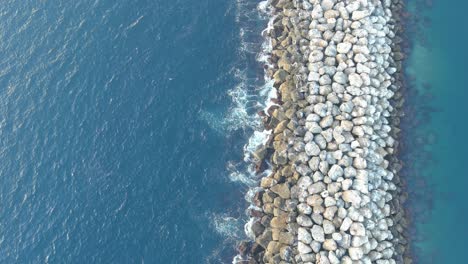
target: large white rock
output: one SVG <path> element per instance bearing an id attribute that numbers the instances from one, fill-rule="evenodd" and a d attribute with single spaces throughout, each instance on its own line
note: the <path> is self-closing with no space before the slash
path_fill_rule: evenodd
<path id="1" fill-rule="evenodd" d="M 310 53 L 309 58 L 309 62 L 316 62 L 323 61 L 321 60 L 325 57 L 324 56 L 323 52 L 317 49 L 315 49 Z"/>
<path id="2" fill-rule="evenodd" d="M 352 19 L 355 20 L 360 20 L 364 18 L 369 16 L 370 14 L 371 13 L 367 10 L 361 10 L 363 11 L 358 10 L 353 12 L 352 13 Z"/>
<path id="3" fill-rule="evenodd" d="M 352 221 L 349 217 L 345 217 L 347 218 L 343 219 L 340 229 L 342 231 L 347 231 L 350 227 L 353 222 Z"/>
<path id="4" fill-rule="evenodd" d="M 359 157 L 354 158 L 353 162 L 353 166 L 357 169 L 363 169 L 367 168 L 367 163 L 365 159 L 361 157 L 357 156 Z"/>
<path id="5" fill-rule="evenodd" d="M 349 256 L 350 256 L 352 260 L 359 260 L 363 258 L 364 254 L 363 249 L 359 247 L 358 248 L 354 247 L 352 247 L 348 249 Z"/>
<path id="6" fill-rule="evenodd" d="M 331 251 L 333 251 L 337 249 L 337 245 L 335 241 L 332 239 L 326 239 L 323 244 L 323 248 L 326 250 Z"/>
<path id="7" fill-rule="evenodd" d="M 314 225 L 311 230 L 311 234 L 314 240 L 320 242 L 324 242 L 325 240 L 325 235 L 324 231 L 322 227 L 318 225 Z"/>
<path id="8" fill-rule="evenodd" d="M 351 243 L 352 247 L 360 247 L 369 241 L 367 236 L 354 236 L 352 237 L 352 241 Z"/>
<path id="9" fill-rule="evenodd" d="M 364 225 L 361 223 L 352 223 L 350 227 L 350 234 L 354 236 L 365 236 L 366 234 Z"/>
<path id="10" fill-rule="evenodd" d="M 318 145 L 317 144 L 313 142 L 310 142 L 305 145 L 305 151 L 307 155 L 312 156 L 316 156 L 320 153 L 320 149 Z"/>
<path id="11" fill-rule="evenodd" d="M 307 215 L 310 215 L 312 213 L 312 209 L 308 204 L 304 203 L 301 203 L 297 205 L 297 210 L 298 208 L 299 213 Z"/>
<path id="12" fill-rule="evenodd" d="M 312 19 L 317 19 L 322 18 L 324 14 L 323 15 L 323 10 L 321 6 L 322 5 L 315 5 L 314 9 L 312 10 L 311 15 Z"/>
<path id="13" fill-rule="evenodd" d="M 311 194 L 317 194 L 322 192 L 328 187 L 322 182 L 317 182 L 315 183 L 310 185 L 308 189 L 308 192 Z"/>
<path id="14" fill-rule="evenodd" d="M 321 7 L 322 5 L 322 9 L 326 11 L 327 10 L 328 10 L 332 9 L 335 3 L 335 1 L 331 0 L 322 0 Z"/>
<path id="15" fill-rule="evenodd" d="M 353 73 L 349 75 L 349 81 L 352 86 L 358 87 L 362 87 L 363 83 L 363 81 L 360 75 L 355 73 Z"/>
<path id="16" fill-rule="evenodd" d="M 352 46 L 352 44 L 347 42 L 342 42 L 344 43 L 339 43 L 337 46 L 337 51 L 340 53 L 345 54 L 349 52 Z"/>
<path id="17" fill-rule="evenodd" d="M 333 45 L 328 46 L 325 50 L 325 54 L 326 56 L 335 57 L 337 53 L 336 47 Z"/>
<path id="18" fill-rule="evenodd" d="M 296 220 L 299 225 L 305 227 L 309 227 L 313 225 L 313 222 L 312 221 L 308 216 L 304 215 L 299 215 Z"/>
<path id="19" fill-rule="evenodd" d="M 333 122 L 333 117 L 330 115 L 326 116 L 319 122 L 319 123 L 322 128 L 327 128 L 331 126 Z"/>
<path id="20" fill-rule="evenodd" d="M 323 221 L 323 229 L 325 234 L 331 234 L 335 232 L 335 227 L 332 222 L 326 219 L 326 220 Z"/>
<path id="21" fill-rule="evenodd" d="M 360 5 L 360 1 L 350 1 L 350 3 L 346 6 L 346 10 L 350 13 L 351 13 L 359 9 Z"/>
<path id="22" fill-rule="evenodd" d="M 352 203 L 355 206 L 359 206 L 361 202 L 361 198 L 359 192 L 355 190 L 347 190 L 349 191 L 344 191 L 342 195 L 343 200 L 346 202 Z"/>
<path id="23" fill-rule="evenodd" d="M 298 252 L 301 254 L 306 254 L 312 252 L 312 249 L 307 245 L 299 241 L 298 244 Z"/>
<path id="24" fill-rule="evenodd" d="M 312 237 L 308 230 L 302 227 L 299 227 L 298 230 L 298 240 L 306 244 L 310 244 L 312 241 Z"/>
<path id="25" fill-rule="evenodd" d="M 363 54 L 361 53 L 359 53 L 354 56 L 354 61 L 357 63 L 364 63 L 368 61 L 367 57 Z"/>
<path id="26" fill-rule="evenodd" d="M 338 71 L 338 73 L 337 71 L 333 77 L 333 80 L 338 83 L 341 84 L 346 84 L 348 79 L 345 73 L 344 73 L 340 71 Z"/>
<path id="27" fill-rule="evenodd" d="M 304 176 L 300 178 L 297 183 L 298 187 L 302 189 L 306 189 L 313 183 L 312 179 L 308 176 Z"/>
<path id="28" fill-rule="evenodd" d="M 342 167 L 338 165 L 334 164 L 332 166 L 328 172 L 328 176 L 333 180 L 337 180 L 339 177 L 343 176 L 344 171 Z"/>

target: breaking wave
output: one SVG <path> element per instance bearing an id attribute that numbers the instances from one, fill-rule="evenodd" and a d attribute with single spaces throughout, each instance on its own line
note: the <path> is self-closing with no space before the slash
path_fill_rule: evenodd
<path id="1" fill-rule="evenodd" d="M 239 27 L 239 37 L 240 45 L 238 51 L 239 64 L 230 72 L 236 79 L 236 85 L 226 93 L 231 98 L 231 107 L 224 113 L 215 113 L 207 111 L 202 111 L 200 116 L 211 128 L 224 136 L 228 137 L 235 132 L 241 132 L 246 143 L 243 149 L 243 160 L 231 161 L 226 166 L 228 179 L 241 185 L 246 188 L 245 201 L 251 205 L 245 212 L 256 208 L 252 203 L 254 195 L 259 191 L 258 181 L 272 172 L 269 168 L 260 173 L 256 172 L 253 166 L 253 154 L 260 146 L 265 145 L 271 135 L 272 131 L 263 130 L 262 120 L 258 113 L 263 111 L 266 115 L 268 109 L 275 104 L 272 99 L 277 98 L 277 92 L 273 85 L 273 80 L 267 78 L 264 71 L 265 64 L 268 68 L 268 57 L 272 50 L 271 42 L 262 37 L 263 31 L 272 29 L 272 20 L 269 21 L 265 13 L 268 5 L 267 1 L 259 3 L 253 0 L 237 0 L 236 5 L 236 21 Z M 251 228 L 253 221 L 246 215 L 236 218 L 229 215 L 212 215 L 212 225 L 216 232 L 224 237 L 231 244 L 242 239 L 253 239 Z M 231 255 L 231 263 L 242 263 L 240 257 L 236 256 L 233 260 Z"/>

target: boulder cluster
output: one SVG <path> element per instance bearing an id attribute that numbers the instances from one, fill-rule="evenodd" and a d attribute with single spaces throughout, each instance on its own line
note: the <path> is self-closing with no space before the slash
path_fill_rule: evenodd
<path id="1" fill-rule="evenodd" d="M 403 4 L 401 0 L 275 0 L 267 2 L 271 13 L 271 27 L 265 32 L 272 48 L 266 73 L 273 80 L 278 92 L 278 105 L 273 106 L 263 115 L 265 126 L 273 130 L 268 143 L 257 150 L 258 161 L 272 164 L 272 174 L 262 178 L 250 214 L 253 218 L 249 228 L 256 240 L 248 246 L 243 244 L 242 254 L 247 263 L 376 263 L 380 264 L 411 263 L 405 233 L 407 224 L 402 204 L 405 198 L 398 173 L 402 166 L 396 157 L 398 142 L 400 109 L 403 102 L 400 87 L 401 62 L 404 57 L 399 48 L 401 40 L 398 36 L 401 29 L 398 16 Z"/>

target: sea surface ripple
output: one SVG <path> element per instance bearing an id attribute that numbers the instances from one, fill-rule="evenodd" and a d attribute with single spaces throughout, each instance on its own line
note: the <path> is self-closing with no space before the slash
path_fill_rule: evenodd
<path id="1" fill-rule="evenodd" d="M 241 33 L 246 20 L 238 18 L 249 10 L 253 1 L 183 0 L 164 1 L 158 0 L 113 1 L 108 0 L 47 1 L 31 0 L 22 1 L 4 0 L 0 6 L 0 199 L 0 263 L 229 263 L 234 255 L 234 240 L 243 236 L 246 185 L 231 181 L 226 165 L 231 161 L 242 162 L 243 148 L 252 132 L 248 100 L 238 99 L 237 94 L 250 96 L 248 80 L 238 77 L 251 62 L 245 54 L 251 46 Z"/>

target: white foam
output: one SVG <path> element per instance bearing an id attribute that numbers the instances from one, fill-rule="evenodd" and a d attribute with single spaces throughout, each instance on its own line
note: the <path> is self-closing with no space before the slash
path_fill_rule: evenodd
<path id="1" fill-rule="evenodd" d="M 272 130 L 263 130 L 262 119 L 257 113 L 262 110 L 266 113 L 271 106 L 276 105 L 272 100 L 277 98 L 277 90 L 273 87 L 274 81 L 264 75 L 259 75 L 262 65 L 271 66 L 269 61 L 272 50 L 272 43 L 270 39 L 265 38 L 260 42 L 260 34 L 265 37 L 273 28 L 273 18 L 270 13 L 271 0 L 263 1 L 259 3 L 252 0 L 236 0 L 236 20 L 240 29 L 239 34 L 240 46 L 238 50 L 238 56 L 242 62 L 231 72 L 238 82 L 228 93 L 233 103 L 225 114 L 216 114 L 205 112 L 201 115 L 211 127 L 222 133 L 227 134 L 240 130 L 252 133 L 244 147 L 244 162 L 228 162 L 227 167 L 229 180 L 240 183 L 248 187 L 245 199 L 250 205 L 247 210 L 262 210 L 253 205 L 253 199 L 258 191 L 263 189 L 257 186 L 260 179 L 271 174 L 273 169 L 266 159 L 266 169 L 258 174 L 254 165 L 253 153 L 260 147 L 266 144 L 272 133 Z M 227 215 L 214 215 L 212 220 L 215 230 L 228 239 L 234 238 L 238 241 L 241 235 L 245 238 L 251 239 L 255 238 L 251 229 L 254 219 L 235 218 Z M 265 21 L 269 19 L 266 29 L 261 30 L 253 28 L 261 20 Z M 238 255 L 233 259 L 232 263 L 245 263 L 245 259 Z M 261 65 L 252 65 L 253 59 L 262 64 Z"/>
<path id="2" fill-rule="evenodd" d="M 251 162 L 253 161 L 252 157 L 252 153 L 256 151 L 259 147 L 266 144 L 272 132 L 272 130 L 265 130 L 263 131 L 254 131 L 253 135 L 249 138 L 248 142 L 244 147 L 244 161 L 247 162 Z"/>
<path id="3" fill-rule="evenodd" d="M 199 118 L 207 123 L 214 130 L 225 135 L 238 130 L 245 130 L 249 128 L 259 128 L 261 125 L 261 120 L 256 115 L 258 108 L 257 102 L 258 96 L 249 90 L 247 86 L 249 81 L 243 72 L 237 70 L 234 74 L 239 81 L 239 83 L 232 89 L 227 92 L 231 99 L 232 105 L 227 111 L 226 113 L 215 113 L 204 110 L 200 112 Z"/>
<path id="4" fill-rule="evenodd" d="M 245 196 L 245 200 L 251 204 L 253 203 L 253 199 L 256 193 L 262 189 L 263 188 L 257 187 L 254 187 L 250 188 L 247 192 Z"/>
<path id="5" fill-rule="evenodd" d="M 264 13 L 268 12 L 267 11 L 268 5 L 269 5 L 269 1 L 263 1 L 259 3 L 258 6 L 258 10 Z"/>
<path id="6" fill-rule="evenodd" d="M 237 240 L 242 238 L 242 220 L 240 219 L 235 218 L 231 216 L 222 214 L 214 214 L 211 218 L 211 223 L 217 233 L 221 235 L 227 239 L 233 239 Z"/>
<path id="7" fill-rule="evenodd" d="M 251 175 L 237 171 L 236 171 L 229 173 L 229 179 L 233 182 L 239 182 L 247 186 L 255 186 L 257 183 L 257 181 L 251 177 Z"/>
<path id="8" fill-rule="evenodd" d="M 248 237 L 252 240 L 255 240 L 255 235 L 252 229 L 252 227 L 256 219 L 254 218 L 250 218 L 248 222 L 244 225 L 244 231 Z"/>

